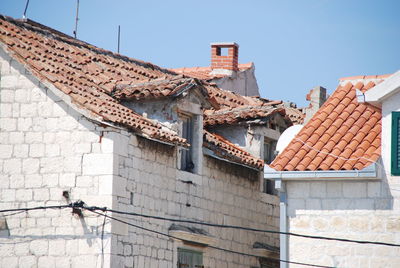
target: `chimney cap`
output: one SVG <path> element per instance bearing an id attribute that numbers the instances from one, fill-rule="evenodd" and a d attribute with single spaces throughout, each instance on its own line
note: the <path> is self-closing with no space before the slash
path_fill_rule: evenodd
<path id="1" fill-rule="evenodd" d="M 239 45 L 237 43 L 233 42 L 214 42 L 209 45 L 214 46 L 234 46 L 239 47 Z"/>

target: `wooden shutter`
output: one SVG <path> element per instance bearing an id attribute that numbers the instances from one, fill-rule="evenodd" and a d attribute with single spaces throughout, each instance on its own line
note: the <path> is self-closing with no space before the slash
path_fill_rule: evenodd
<path id="1" fill-rule="evenodd" d="M 391 152 L 391 174 L 394 175 L 399 176 L 400 174 L 400 112 L 392 112 L 392 131 Z"/>

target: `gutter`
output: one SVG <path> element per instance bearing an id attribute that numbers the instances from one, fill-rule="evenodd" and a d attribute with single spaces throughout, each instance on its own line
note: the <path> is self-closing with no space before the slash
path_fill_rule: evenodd
<path id="1" fill-rule="evenodd" d="M 374 163 L 361 170 L 328 170 L 306 171 L 277 171 L 271 168 L 267 165 L 265 165 L 264 170 L 264 178 L 268 179 L 293 180 L 304 180 L 327 179 L 333 180 L 356 179 L 362 180 L 371 179 L 378 179 L 377 172 L 377 163 Z"/>

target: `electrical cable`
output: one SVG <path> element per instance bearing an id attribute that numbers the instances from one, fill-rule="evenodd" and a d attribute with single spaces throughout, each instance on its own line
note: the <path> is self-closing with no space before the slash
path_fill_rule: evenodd
<path id="1" fill-rule="evenodd" d="M 127 212 L 105 208 L 105 207 L 90 206 L 85 206 L 85 203 L 82 201 L 78 201 L 68 205 L 48 206 L 44 206 L 28 208 L 10 209 L 0 210 L 0 213 L 5 212 L 26 211 L 42 209 L 67 208 L 84 208 L 92 211 L 96 210 L 100 210 L 104 212 L 110 212 L 125 215 L 135 216 L 154 219 L 166 221 L 185 223 L 196 224 L 206 226 L 221 228 L 239 229 L 240 230 L 259 232 L 268 233 L 280 234 L 299 237 L 314 239 L 334 241 L 364 244 L 381 245 L 385 246 L 400 247 L 400 244 L 381 242 L 372 241 L 364 240 L 356 240 L 341 238 L 326 237 L 322 236 L 307 235 L 289 232 L 285 232 L 262 229 L 252 228 L 233 225 L 227 225 L 210 223 L 198 221 L 181 219 L 167 218 L 169 217 L 154 216 L 143 214 L 131 212 Z"/>
<path id="2" fill-rule="evenodd" d="M 134 224 L 128 222 L 108 215 L 93 210 L 93 207 L 82 207 L 85 209 L 91 212 L 108 218 L 128 225 L 133 227 L 147 231 L 178 240 L 183 240 L 179 238 L 162 232 L 161 232 L 144 227 Z M 269 259 L 282 262 L 300 265 L 312 267 L 331 268 L 336 268 L 332 266 L 328 266 L 312 264 L 299 262 L 296 262 L 284 260 L 272 258 L 269 258 Z M 252 257 L 263 257 L 252 254 L 245 253 L 241 252 L 213 246 L 208 245 L 207 247 L 227 252 L 232 253 L 249 256 Z"/>
<path id="3" fill-rule="evenodd" d="M 185 223 L 195 224 L 213 227 L 222 228 L 237 229 L 249 231 L 268 233 L 280 234 L 293 236 L 314 239 L 336 241 L 353 243 L 366 244 L 370 244 L 387 246 L 400 247 L 400 244 L 388 243 L 363 240 L 356 240 L 341 238 L 326 237 L 322 236 L 307 235 L 289 232 L 285 232 L 269 230 L 252 228 L 248 227 L 243 227 L 234 225 L 230 225 L 216 224 L 198 221 L 181 219 L 177 219 L 165 217 L 155 216 L 148 215 L 131 212 L 126 212 L 117 210 L 109 209 L 104 210 L 103 208 L 95 207 L 88 207 L 87 209 L 107 211 L 109 212 L 126 215 L 143 217 L 144 218 L 148 218 L 166 221 Z"/>

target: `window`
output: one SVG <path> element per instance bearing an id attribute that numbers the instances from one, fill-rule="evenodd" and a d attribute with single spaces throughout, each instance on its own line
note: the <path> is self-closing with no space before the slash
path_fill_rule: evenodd
<path id="1" fill-rule="evenodd" d="M 391 154 L 391 174 L 394 175 L 399 176 L 400 174 L 400 112 L 392 112 L 392 133 Z"/>
<path id="2" fill-rule="evenodd" d="M 264 155 L 263 159 L 265 163 L 265 164 L 269 164 L 273 161 L 275 157 L 276 141 L 268 138 L 264 138 Z"/>
<path id="3" fill-rule="evenodd" d="M 265 137 L 264 140 L 263 159 L 265 163 L 265 164 L 269 164 L 273 161 L 275 157 L 276 141 L 272 139 Z M 263 192 L 271 195 L 276 194 L 276 193 L 273 180 L 265 179 L 263 181 Z"/>
<path id="4" fill-rule="evenodd" d="M 274 183 L 274 181 L 269 179 L 264 179 L 263 192 L 269 194 L 273 195 L 276 194 Z"/>
<path id="5" fill-rule="evenodd" d="M 186 249 L 178 248 L 178 268 L 204 268 L 203 263 L 203 253 L 201 252 Z"/>
<path id="6" fill-rule="evenodd" d="M 194 145 L 193 132 L 194 132 L 193 125 L 193 119 L 191 116 L 187 115 L 181 115 L 182 127 L 182 134 L 181 136 L 186 139 L 190 146 L 188 150 L 184 149 L 182 149 L 181 154 L 180 165 L 180 169 L 185 171 L 192 172 L 193 172 L 194 167 L 193 156 L 193 149 Z"/>

